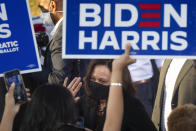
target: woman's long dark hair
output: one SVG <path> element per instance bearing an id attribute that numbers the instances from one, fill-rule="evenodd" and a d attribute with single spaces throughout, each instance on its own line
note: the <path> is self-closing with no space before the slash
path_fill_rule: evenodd
<path id="1" fill-rule="evenodd" d="M 62 86 L 58 85 L 45 84 L 37 88 L 34 92 L 32 96 L 32 99 L 30 103 L 28 103 L 26 111 L 24 117 L 23 122 L 21 126 L 21 130 L 19 131 L 57 131 L 59 125 L 62 125 L 62 123 L 70 123 L 74 121 L 75 120 L 75 116 L 74 101 L 71 93 L 67 89 Z"/>

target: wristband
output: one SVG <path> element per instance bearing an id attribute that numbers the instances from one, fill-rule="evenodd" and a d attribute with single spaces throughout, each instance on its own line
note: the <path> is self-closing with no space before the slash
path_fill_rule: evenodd
<path id="1" fill-rule="evenodd" d="M 122 87 L 122 83 L 113 82 L 109 85 L 113 86 L 117 86 Z"/>

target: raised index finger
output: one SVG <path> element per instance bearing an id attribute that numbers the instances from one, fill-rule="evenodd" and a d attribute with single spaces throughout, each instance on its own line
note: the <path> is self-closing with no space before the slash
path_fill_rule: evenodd
<path id="1" fill-rule="evenodd" d="M 130 53 L 131 44 L 129 43 L 127 44 L 126 45 L 125 54 L 127 55 L 131 54 Z"/>

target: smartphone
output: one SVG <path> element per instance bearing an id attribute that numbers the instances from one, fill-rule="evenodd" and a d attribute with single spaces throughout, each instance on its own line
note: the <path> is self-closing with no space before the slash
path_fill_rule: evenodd
<path id="1" fill-rule="evenodd" d="M 4 73 L 4 78 L 7 90 L 9 90 L 10 87 L 13 82 L 15 83 L 15 87 L 14 94 L 15 103 L 22 103 L 27 101 L 26 90 L 25 92 L 25 87 L 22 76 L 21 75 L 19 70 L 17 69 L 13 70 L 12 70 Z"/>

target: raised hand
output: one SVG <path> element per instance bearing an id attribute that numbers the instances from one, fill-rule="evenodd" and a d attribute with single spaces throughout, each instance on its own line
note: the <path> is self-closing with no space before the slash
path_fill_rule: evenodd
<path id="1" fill-rule="evenodd" d="M 115 59 L 112 64 L 113 64 L 112 67 L 113 65 L 113 69 L 121 69 L 121 70 L 126 66 L 130 64 L 132 64 L 136 62 L 136 60 L 135 59 L 131 59 L 129 55 L 130 55 L 130 51 L 131 45 L 129 44 L 126 45 L 125 53 L 122 55 L 121 55 L 119 59 Z"/>
<path id="2" fill-rule="evenodd" d="M 68 77 L 66 77 L 64 81 L 64 82 L 63 86 L 66 87 L 67 87 L 67 89 L 71 92 L 73 97 L 74 97 L 75 102 L 76 102 L 81 98 L 79 97 L 75 97 L 79 91 L 82 86 L 81 78 L 80 77 L 76 77 L 72 80 L 68 86 L 67 85 Z"/>

